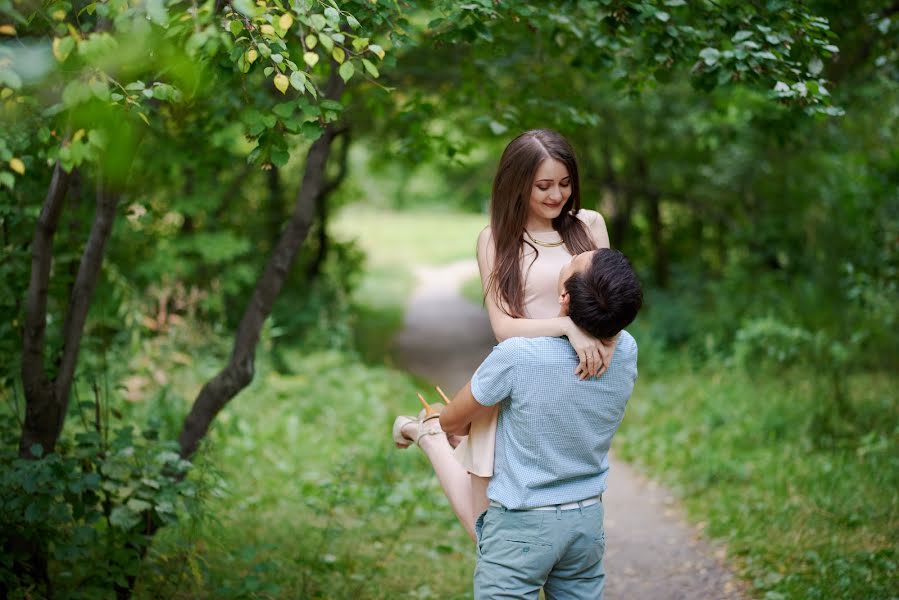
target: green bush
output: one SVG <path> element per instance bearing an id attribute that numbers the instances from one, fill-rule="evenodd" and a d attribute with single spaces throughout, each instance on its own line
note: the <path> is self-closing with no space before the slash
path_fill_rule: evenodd
<path id="1" fill-rule="evenodd" d="M 103 598 L 132 587 L 153 532 L 162 526 L 201 515 L 205 493 L 213 481 L 207 473 L 200 472 L 187 477 L 192 464 L 179 458 L 176 443 L 161 440 L 152 428 L 139 432 L 129 425 L 110 430 L 96 418 L 92 427 L 78 428 L 69 422 L 69 434 L 62 437 L 55 452 L 45 455 L 39 444 L 31 448 L 33 459 L 20 459 L 15 451 L 20 425 L 10 413 L 0 420 L 4 442 L 0 456 L 0 545 L 4 549 L 0 563 L 0 581 L 12 597 L 32 598 L 35 592 L 43 596 L 42 583 L 16 567 L 37 547 L 47 555 L 54 596 L 64 598 Z M 77 408 L 92 415 L 100 415 L 94 402 L 82 402 Z"/>

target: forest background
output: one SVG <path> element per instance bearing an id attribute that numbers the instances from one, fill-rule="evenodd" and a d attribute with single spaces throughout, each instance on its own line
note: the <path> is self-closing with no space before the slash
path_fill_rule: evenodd
<path id="1" fill-rule="evenodd" d="M 678 0 L 534 2 L 356 0 L 27 2 L 0 0 L 0 384 L 2 592 L 10 597 L 467 597 L 472 553 L 418 455 L 394 453 L 387 434 L 393 413 L 410 412 L 418 382 L 392 365 L 390 338 L 400 325 L 414 265 L 470 257 L 484 217 L 497 157 L 510 138 L 528 127 L 551 127 L 568 136 L 579 154 L 584 205 L 604 214 L 613 244 L 632 259 L 647 286 L 647 305 L 633 329 L 641 346 L 641 383 L 616 443 L 623 456 L 674 487 L 708 535 L 726 545 L 729 559 L 757 598 L 894 598 L 899 524 L 899 412 L 896 398 L 899 212 L 899 4 L 888 2 Z M 410 570 L 422 548 L 435 568 Z"/>

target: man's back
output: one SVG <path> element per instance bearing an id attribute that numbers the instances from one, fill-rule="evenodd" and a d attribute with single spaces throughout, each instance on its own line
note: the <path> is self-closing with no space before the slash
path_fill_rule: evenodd
<path id="1" fill-rule="evenodd" d="M 495 472 L 488 491 L 490 499 L 510 509 L 519 509 L 572 502 L 597 496 L 605 490 L 608 467 L 607 455 L 611 440 L 621 421 L 637 376 L 637 346 L 632 336 L 622 330 L 611 365 L 603 376 L 580 381 L 573 373 L 579 359 L 565 338 L 511 338 L 497 346 L 472 379 L 472 394 L 479 403 L 489 405 L 502 401 L 497 431 Z"/>

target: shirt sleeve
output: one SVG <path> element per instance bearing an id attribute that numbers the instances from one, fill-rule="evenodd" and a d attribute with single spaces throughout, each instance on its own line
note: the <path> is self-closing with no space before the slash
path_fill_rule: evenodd
<path id="1" fill-rule="evenodd" d="M 513 387 L 515 366 L 516 366 L 514 346 L 508 343 L 513 340 L 508 340 L 496 346 L 490 354 L 480 365 L 471 380 L 471 387 L 472 395 L 478 403 L 484 406 L 492 406 L 511 396 Z"/>

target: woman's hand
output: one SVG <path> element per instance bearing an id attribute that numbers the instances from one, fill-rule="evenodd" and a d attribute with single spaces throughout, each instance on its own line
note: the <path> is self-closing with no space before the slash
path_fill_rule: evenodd
<path id="1" fill-rule="evenodd" d="M 611 363 L 613 355 L 618 343 L 618 334 L 616 336 L 610 339 L 600 340 L 599 351 L 603 365 L 597 375 L 602 375 Z"/>
<path id="2" fill-rule="evenodd" d="M 575 370 L 575 374 L 582 380 L 592 377 L 598 374 L 603 367 L 603 363 L 600 352 L 601 343 L 598 339 L 591 336 L 572 323 L 567 334 L 568 339 L 578 356 L 580 360 L 579 364 Z"/>
<path id="3" fill-rule="evenodd" d="M 583 331 L 572 322 L 567 335 L 580 360 L 579 364 L 574 373 L 582 380 L 590 377 L 603 375 L 611 361 L 617 342 L 617 336 L 609 340 L 600 340 Z"/>

